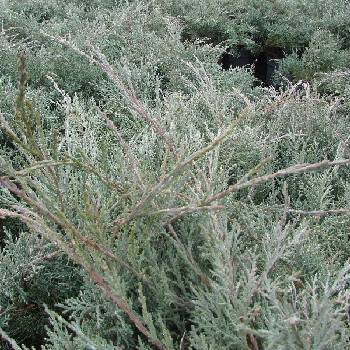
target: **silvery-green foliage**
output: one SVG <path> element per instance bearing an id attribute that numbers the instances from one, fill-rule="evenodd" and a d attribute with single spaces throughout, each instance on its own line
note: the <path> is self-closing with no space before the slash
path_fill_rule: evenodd
<path id="1" fill-rule="evenodd" d="M 103 338 L 112 340 L 114 344 L 121 345 L 125 343 L 131 342 L 131 338 L 133 333 L 132 327 L 128 324 L 120 310 L 116 310 L 113 305 L 104 298 L 100 293 L 96 293 L 96 288 L 90 283 L 86 282 L 77 297 L 66 300 L 64 304 L 58 304 L 58 310 L 65 315 L 69 315 L 69 319 L 73 320 L 78 323 L 80 328 L 84 333 L 86 335 L 93 338 L 97 336 Z M 54 338 L 55 334 L 51 332 L 50 339 Z"/>
<path id="2" fill-rule="evenodd" d="M 5 223 L 13 233 L 8 240 L 1 240 L 0 266 L 4 287 L 0 288 L 0 327 L 18 342 L 39 346 L 28 339 L 28 333 L 46 327 L 47 333 L 38 339 L 45 349 L 205 349 L 346 348 L 348 344 L 349 273 L 347 262 L 350 252 L 348 239 L 349 215 L 321 215 L 329 210 L 349 207 L 349 168 L 340 165 L 300 175 L 293 165 L 349 158 L 348 137 L 346 47 L 341 46 L 347 35 L 346 1 L 338 0 L 334 10 L 318 14 L 321 8 L 329 8 L 329 0 L 273 2 L 247 1 L 73 1 L 3 1 L 0 16 L 5 26 L 0 37 L 0 55 L 4 62 L 0 68 L 0 108 L 6 144 L 1 146 L 1 177 L 0 218 L 11 216 Z M 289 49 L 307 46 L 302 58 L 288 56 L 284 64 L 293 58 L 315 78 L 303 91 L 288 82 L 283 92 L 258 86 L 251 69 L 239 68 L 223 71 L 217 63 L 225 45 L 243 45 L 259 52 L 264 45 L 283 45 Z M 41 312 L 40 326 L 21 319 L 10 319 L 23 310 L 35 302 Z M 28 71 L 27 80 L 21 53 L 18 78 L 16 71 L 17 50 L 26 47 Z M 262 181 L 260 177 L 286 168 L 288 177 Z M 335 87 L 339 92 L 339 99 L 319 94 Z M 19 282 L 28 269 L 29 287 Z M 225 192 L 229 185 L 237 185 L 237 191 Z M 21 233 L 13 231 L 22 219 Z M 329 59 L 337 51 L 335 63 Z"/>
<path id="3" fill-rule="evenodd" d="M 78 273 L 65 257 L 57 253 L 54 246 L 24 231 L 19 231 L 20 238 L 15 239 L 9 232 L 7 240 L 2 239 L 3 248 L 0 255 L 1 282 L 3 286 L 0 293 L 0 303 L 1 307 L 0 318 L 1 328 L 10 328 L 9 335 L 16 338 L 20 343 L 35 342 L 46 334 L 44 327 L 47 315 L 41 306 L 45 303 L 51 306 L 59 300 L 63 301 L 66 296 L 75 294 L 79 290 L 78 282 L 80 278 Z"/>
<path id="4" fill-rule="evenodd" d="M 296 80 L 303 79 L 310 80 L 317 77 L 319 74 L 336 70 L 344 70 L 350 68 L 349 49 L 342 49 L 343 44 L 341 39 L 330 32 L 325 30 L 313 33 L 308 46 L 300 59 L 294 54 L 283 59 L 280 65 L 280 73 L 291 77 Z"/>
<path id="5" fill-rule="evenodd" d="M 348 342 L 348 331 L 341 326 L 348 316 L 346 310 L 338 309 L 336 300 L 332 300 L 332 296 L 339 284 L 349 283 L 349 266 L 344 269 L 344 275 L 338 276 L 333 285 L 327 280 L 321 284 L 316 276 L 310 284 L 306 285 L 304 291 L 299 291 L 292 286 L 289 291 L 291 303 L 287 298 L 273 302 L 271 300 L 272 310 L 279 309 L 281 318 L 276 318 L 273 312 L 266 316 L 271 327 L 271 332 L 266 345 L 266 349 L 282 349 L 286 347 L 297 349 L 313 348 L 320 349 L 343 349 Z M 338 295 L 338 299 L 348 298 L 348 294 Z M 336 333 L 335 329 L 343 329 Z"/>
<path id="6" fill-rule="evenodd" d="M 185 38 L 194 40 L 199 37 L 218 43 L 225 41 L 233 46 L 242 45 L 252 49 L 258 49 L 265 45 L 290 49 L 303 48 L 308 44 L 314 32 L 320 29 L 329 30 L 345 39 L 349 39 L 349 7 L 346 0 L 339 0 L 335 1 L 327 0 L 297 1 L 293 0 L 287 1 L 262 2 L 258 0 L 238 0 L 234 1 L 222 0 L 211 1 L 209 2 L 182 0 L 180 1 L 162 1 L 162 6 L 172 14 L 180 17 L 185 26 Z"/>
<path id="7" fill-rule="evenodd" d="M 86 350 L 95 350 L 99 349 L 114 350 L 122 349 L 113 345 L 97 335 L 96 334 L 91 337 L 85 334 L 83 330 L 81 329 L 81 325 L 75 322 L 68 323 L 63 317 L 52 311 L 48 310 L 46 311 L 50 316 L 51 327 L 48 331 L 48 344 L 42 348 L 46 350 L 73 349 Z"/>

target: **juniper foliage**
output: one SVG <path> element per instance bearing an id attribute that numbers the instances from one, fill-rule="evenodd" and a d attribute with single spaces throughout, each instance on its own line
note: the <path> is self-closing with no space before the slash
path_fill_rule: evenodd
<path id="1" fill-rule="evenodd" d="M 194 349 L 344 349 L 349 347 L 350 268 L 349 261 L 350 176 L 348 81 L 349 4 L 344 0 L 282 1 L 184 1 L 76 1 L 3 1 L 0 5 L 0 16 L 3 24 L 0 39 L 0 112 L 1 124 L 0 175 L 1 232 L 0 271 L 0 332 L 3 349 Z M 280 71 L 286 84 L 279 90 L 258 85 L 251 69 L 239 68 L 223 71 L 217 63 L 226 45 L 247 47 L 258 52 L 267 46 L 283 46 L 290 55 L 283 60 Z M 303 91 L 287 77 L 310 79 Z M 302 57 L 291 52 L 303 48 Z M 332 10 L 319 13 L 332 3 Z"/>

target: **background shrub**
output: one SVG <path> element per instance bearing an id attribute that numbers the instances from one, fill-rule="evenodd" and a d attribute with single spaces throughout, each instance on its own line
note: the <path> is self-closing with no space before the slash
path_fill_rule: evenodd
<path id="1" fill-rule="evenodd" d="M 0 247 L 0 332 L 3 349 L 122 349 L 344 349 L 349 347 L 349 197 L 349 27 L 349 4 L 344 0 L 282 1 L 131 1 L 3 1 L 0 5 L 0 17 L 3 24 L 0 39 L 0 110 L 1 114 L 0 181 Z M 275 80 L 282 82 L 280 89 L 261 87 L 251 67 L 222 70 L 218 63 L 223 51 L 244 46 L 256 55 L 270 47 L 281 47 L 285 53 Z M 294 83 L 300 79 L 309 80 L 302 85 Z"/>

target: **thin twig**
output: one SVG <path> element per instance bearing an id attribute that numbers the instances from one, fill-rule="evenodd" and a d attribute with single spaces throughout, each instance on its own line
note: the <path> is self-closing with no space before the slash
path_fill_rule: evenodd
<path id="1" fill-rule="evenodd" d="M 223 205 L 214 205 L 210 206 L 200 206 L 202 207 L 194 206 L 190 206 L 178 207 L 161 209 L 153 212 L 148 213 L 148 215 L 157 215 L 161 214 L 172 215 L 176 214 L 180 215 L 197 212 L 200 211 L 215 211 L 220 210 L 225 208 L 225 206 Z"/>
<path id="2" fill-rule="evenodd" d="M 90 44 L 87 45 L 96 57 L 93 57 L 79 48 L 73 43 L 61 37 L 55 37 L 41 31 L 41 34 L 73 50 L 80 55 L 86 58 L 89 62 L 98 66 L 103 70 L 125 98 L 135 112 L 145 121 L 149 124 L 152 128 L 163 140 L 170 153 L 174 155 L 176 159 L 178 158 L 175 151 L 175 144 L 174 142 L 166 130 L 149 114 L 144 105 L 134 92 L 126 86 L 122 80 L 118 77 L 113 68 L 109 63 L 104 55 L 97 49 Z"/>
<path id="3" fill-rule="evenodd" d="M 333 161 L 325 160 L 317 163 L 307 164 L 297 164 L 287 168 L 279 170 L 274 173 L 253 178 L 253 179 L 246 181 L 242 183 L 237 183 L 231 186 L 226 190 L 220 192 L 209 197 L 201 203 L 204 205 L 208 205 L 213 202 L 221 199 L 232 193 L 245 188 L 259 185 L 268 182 L 272 180 L 290 175 L 297 174 L 314 171 L 331 167 L 333 166 L 348 165 L 350 164 L 350 159 L 345 159 L 343 160 L 337 160 Z"/>
<path id="4" fill-rule="evenodd" d="M 168 224 L 167 228 L 169 233 L 176 243 L 175 248 L 180 249 L 180 253 L 183 254 L 187 262 L 192 269 L 198 276 L 203 285 L 210 288 L 211 284 L 209 278 L 206 276 L 197 264 L 193 258 L 192 255 L 187 249 L 178 236 L 174 228 L 171 224 Z"/>
<path id="5" fill-rule="evenodd" d="M 30 165 L 30 166 L 14 172 L 13 175 L 19 177 L 28 175 L 33 171 L 49 167 L 53 167 L 63 165 L 72 165 L 75 163 L 71 160 L 56 161 L 52 160 L 44 160 L 42 161 L 36 162 Z"/>
<path id="6" fill-rule="evenodd" d="M 158 339 L 154 338 L 138 316 L 133 311 L 122 297 L 115 293 L 112 288 L 100 274 L 77 254 L 74 250 L 70 249 L 56 238 L 54 240 L 59 244 L 61 249 L 63 249 L 70 257 L 73 260 L 84 268 L 91 278 L 102 290 L 109 299 L 120 309 L 121 309 L 131 322 L 148 340 L 157 350 L 167 350 Z M 9 211 L 5 209 L 0 209 L 0 217 L 5 216 L 17 217 L 25 223 L 35 232 L 42 224 L 37 220 L 42 220 L 33 213 L 34 219 L 28 215 L 29 211 L 27 211 L 23 214 Z M 45 233 L 51 230 L 47 227 L 45 227 Z M 4 336 L 4 335 L 0 327 L 0 335 Z M 51 238 L 53 237 L 51 233 Z"/>
<path id="7" fill-rule="evenodd" d="M 40 263 L 40 262 L 49 260 L 62 254 L 62 252 L 58 251 L 54 251 L 54 252 L 46 254 L 46 255 L 37 256 L 36 258 L 30 261 L 30 263 L 25 263 L 29 265 Z"/>
<path id="8" fill-rule="evenodd" d="M 109 63 L 106 58 L 99 50 L 89 45 L 96 57 L 98 59 L 94 62 L 106 73 L 109 78 L 116 86 L 122 94 L 123 94 L 127 101 L 138 115 L 151 126 L 154 131 L 159 135 L 164 142 L 170 152 L 175 155 L 175 144 L 165 129 L 160 125 L 158 121 L 153 118 L 148 112 L 143 104 L 134 91 L 129 89 L 124 83 L 116 74 L 114 69 Z"/>
<path id="9" fill-rule="evenodd" d="M 22 191 L 14 184 L 0 177 L 0 187 L 6 188 L 32 207 L 36 209 L 40 214 L 47 218 L 52 222 L 57 225 L 63 228 L 66 232 L 70 232 L 74 238 L 85 243 L 89 247 L 101 253 L 107 257 L 117 262 L 141 279 L 145 281 L 145 276 L 136 271 L 133 267 L 128 264 L 121 258 L 117 256 L 106 248 L 91 239 L 87 238 L 80 233 L 73 225 L 66 220 L 63 213 L 59 213 L 58 215 L 53 214 L 50 210 L 46 209 L 42 204 L 36 201 L 30 197 Z M 16 207 L 17 211 L 22 208 Z M 0 218 L 1 216 L 1 210 L 0 212 Z"/>
<path id="10" fill-rule="evenodd" d="M 350 213 L 350 208 L 342 208 L 326 210 L 315 210 L 311 211 L 299 210 L 288 208 L 286 209 L 282 209 L 288 214 L 294 214 L 304 216 L 308 216 L 323 217 L 335 215 L 349 215 Z"/>
<path id="11" fill-rule="evenodd" d="M 124 312 L 129 319 L 142 334 L 147 338 L 149 342 L 153 345 L 159 350 L 167 350 L 160 341 L 152 336 L 148 329 L 145 327 L 143 323 L 138 316 L 131 310 L 127 304 L 121 297 L 114 293 L 114 292 L 108 283 L 104 279 L 101 275 L 98 274 L 95 270 L 91 268 L 91 269 L 87 271 L 92 279 L 104 292 L 108 298 Z"/>
<path id="12" fill-rule="evenodd" d="M 113 235 L 116 236 L 121 228 L 127 223 L 137 218 L 145 215 L 144 208 L 148 206 L 153 199 L 164 189 L 171 184 L 173 180 L 187 168 L 187 167 L 203 157 L 227 139 L 235 129 L 241 120 L 245 118 L 252 113 L 252 109 L 247 107 L 242 110 L 238 117 L 216 138 L 208 145 L 191 154 L 184 160 L 180 162 L 154 186 L 149 191 L 145 192 L 141 199 L 134 206 L 127 217 L 123 218 L 123 217 L 116 219 Z M 200 206 L 206 206 L 204 204 Z"/>
<path id="13" fill-rule="evenodd" d="M 266 158 L 261 161 L 237 182 L 237 184 L 239 184 L 245 181 L 258 172 L 270 159 L 271 158 Z M 174 213 L 177 215 L 175 215 L 166 222 L 164 226 L 166 226 L 173 223 L 188 213 L 189 212 L 183 211 L 178 213 Z M 209 206 L 204 206 L 200 205 L 196 207 L 198 212 L 201 208 L 211 208 L 214 206 L 207 205 Z M 221 209 L 219 206 L 218 207 L 218 209 Z M 222 208 L 225 208 L 224 205 Z"/>
<path id="14" fill-rule="evenodd" d="M 122 147 L 126 160 L 127 158 L 127 163 L 132 174 L 134 174 L 136 177 L 137 182 L 142 190 L 146 189 L 145 188 L 144 182 L 141 175 L 138 167 L 137 166 L 137 161 L 130 150 L 128 145 L 124 140 L 121 135 L 118 129 L 111 119 L 110 120 L 104 111 L 102 111 L 97 105 L 97 111 L 100 117 L 105 120 L 107 127 L 113 131 Z"/>

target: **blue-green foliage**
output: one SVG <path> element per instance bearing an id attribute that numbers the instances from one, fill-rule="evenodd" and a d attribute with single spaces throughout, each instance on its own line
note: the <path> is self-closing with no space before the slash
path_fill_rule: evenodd
<path id="1" fill-rule="evenodd" d="M 346 0 L 279 1 L 239 0 L 192 1 L 30 0 L 26 1 L 3 1 L 0 5 L 1 32 L 0 37 L 0 227 L 0 326 L 4 349 L 10 349 L 10 342 L 50 350 L 71 349 L 299 349 L 344 349 L 349 347 L 349 214 L 350 200 L 349 167 L 344 164 L 298 173 L 294 164 L 318 163 L 326 159 L 342 162 L 349 157 L 349 72 L 350 6 Z M 253 75 L 253 68 L 237 68 L 223 71 L 217 63 L 226 47 L 236 48 L 243 46 L 257 54 L 269 47 L 282 48 L 286 54 L 275 77 L 282 89 L 263 88 Z M 259 177 L 287 168 L 285 177 L 272 176 L 269 182 Z M 292 84 L 299 79 L 309 80 L 303 87 Z"/>

